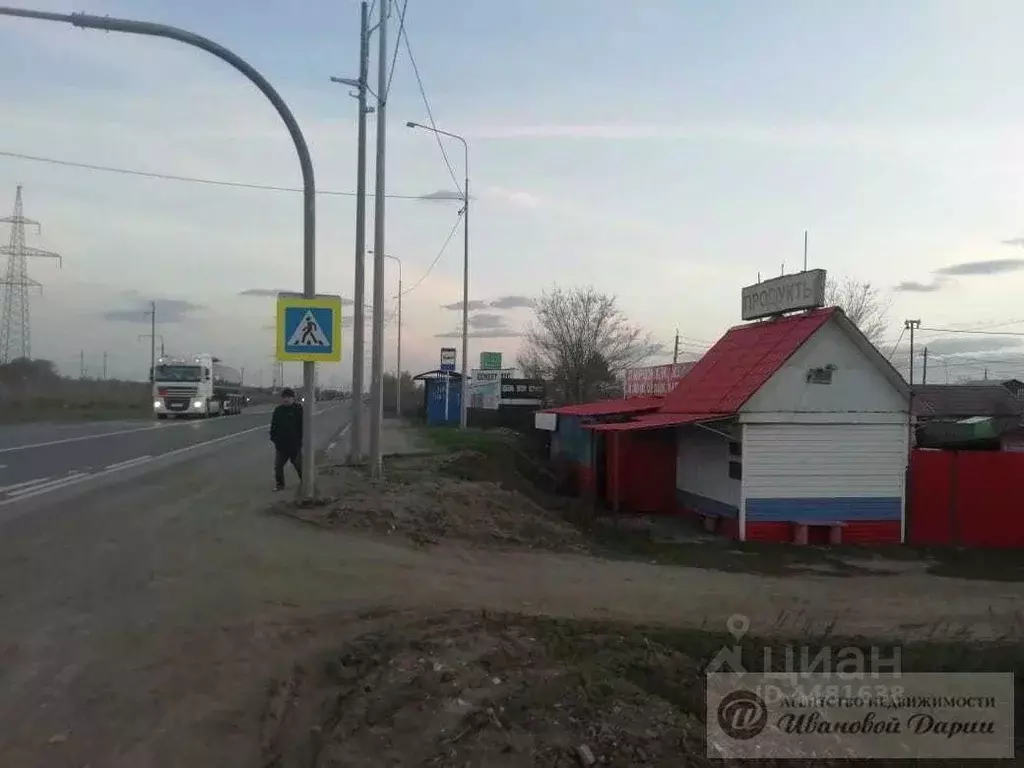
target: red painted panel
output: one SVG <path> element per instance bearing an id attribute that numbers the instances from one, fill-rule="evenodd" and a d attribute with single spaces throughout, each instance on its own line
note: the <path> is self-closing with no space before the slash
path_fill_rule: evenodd
<path id="1" fill-rule="evenodd" d="M 674 511 L 675 503 L 676 442 L 673 430 L 647 430 L 632 432 L 610 432 L 605 436 L 609 503 L 613 504 L 617 497 L 620 504 L 620 510 L 641 513 L 665 514 Z"/>
<path id="2" fill-rule="evenodd" d="M 907 543 L 917 546 L 949 545 L 951 538 L 955 451 L 914 450 L 911 459 L 907 521 Z"/>
<path id="3" fill-rule="evenodd" d="M 746 525 L 746 540 L 760 542 L 790 542 L 792 539 L 792 524 L 788 522 L 748 522 Z"/>
<path id="4" fill-rule="evenodd" d="M 916 545 L 942 545 L 980 547 L 1024 547 L 1024 517 L 1019 500 L 1024 494 L 1024 453 L 985 451 L 968 452 L 915 450 L 912 457 L 910 512 L 908 520 L 908 543 Z"/>
<path id="5" fill-rule="evenodd" d="M 886 544 L 899 544 L 901 539 L 901 526 L 899 521 L 857 521 L 847 523 L 844 527 L 842 532 L 843 544 L 869 544 L 873 545 Z"/>

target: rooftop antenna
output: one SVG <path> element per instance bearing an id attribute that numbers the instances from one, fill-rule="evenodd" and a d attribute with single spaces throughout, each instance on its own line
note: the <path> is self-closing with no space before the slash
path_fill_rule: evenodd
<path id="1" fill-rule="evenodd" d="M 757 283 L 760 283 L 761 281 L 761 275 L 760 271 L 758 271 L 757 276 Z"/>
<path id="2" fill-rule="evenodd" d="M 784 261 L 781 265 L 781 270 L 780 275 L 784 276 L 785 272 L 785 266 Z"/>
<path id="3" fill-rule="evenodd" d="M 804 258 L 803 263 L 803 269 L 806 273 L 808 264 L 808 230 L 805 230 L 804 235 L 804 250 L 803 254 Z"/>

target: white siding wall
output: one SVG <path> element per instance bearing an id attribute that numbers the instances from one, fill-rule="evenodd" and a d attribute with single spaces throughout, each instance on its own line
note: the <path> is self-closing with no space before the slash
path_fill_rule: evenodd
<path id="1" fill-rule="evenodd" d="M 741 481 L 729 478 L 729 440 L 725 437 L 697 427 L 684 427 L 679 430 L 678 437 L 676 476 L 677 489 L 736 507 L 740 507 L 741 491 Z"/>
<path id="2" fill-rule="evenodd" d="M 904 425 L 872 424 L 840 424 L 818 425 L 792 424 L 749 424 L 744 427 L 743 441 L 744 463 L 743 473 L 744 497 L 748 499 L 809 498 L 868 498 L 903 497 L 904 474 L 907 458 L 907 431 Z"/>
<path id="3" fill-rule="evenodd" d="M 906 424 L 908 400 L 880 370 L 879 361 L 861 351 L 843 328 L 831 319 L 792 356 L 747 403 L 741 410 L 741 422 L 748 423 L 870 423 Z M 829 366 L 835 365 L 831 384 L 814 384 L 807 381 L 808 369 Z"/>

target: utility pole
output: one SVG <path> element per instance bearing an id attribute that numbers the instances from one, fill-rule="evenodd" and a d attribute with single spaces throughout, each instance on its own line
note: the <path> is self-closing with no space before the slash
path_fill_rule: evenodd
<path id="1" fill-rule="evenodd" d="M 803 265 L 803 269 L 806 273 L 808 264 L 808 231 L 805 229 L 804 236 Z"/>
<path id="2" fill-rule="evenodd" d="M 673 358 L 673 364 L 678 364 L 678 357 L 680 340 L 679 332 L 677 328 L 675 336 Z"/>
<path id="3" fill-rule="evenodd" d="M 102 372 L 102 376 L 103 380 L 107 380 L 108 366 L 108 353 L 104 351 L 103 355 Z"/>
<path id="4" fill-rule="evenodd" d="M 84 380 L 86 378 L 85 361 L 84 350 L 80 350 L 80 380 Z"/>
<path id="5" fill-rule="evenodd" d="M 921 320 L 905 320 L 905 329 L 910 331 L 910 344 L 909 367 L 909 382 L 912 389 L 914 384 L 914 366 L 915 344 L 915 330 L 920 327 Z"/>
<path id="6" fill-rule="evenodd" d="M 150 380 L 151 386 L 155 385 L 155 372 L 156 350 L 156 308 L 155 301 L 151 301 L 150 304 L 151 331 L 150 335 L 151 345 L 151 353 Z"/>
<path id="7" fill-rule="evenodd" d="M 925 345 L 923 352 L 922 381 L 922 385 L 927 385 L 928 358 L 928 349 Z"/>
<path id="8" fill-rule="evenodd" d="M 914 339 L 915 330 L 920 327 L 921 322 L 919 319 L 913 320 L 905 320 L 905 329 L 910 331 L 910 345 L 909 368 L 910 384 L 908 404 L 907 425 L 907 466 L 909 471 L 911 457 L 914 444 L 913 426 L 914 422 L 913 410 L 914 402 Z"/>
<path id="9" fill-rule="evenodd" d="M 354 317 L 352 363 L 352 409 L 349 458 L 351 462 L 359 462 L 362 458 L 364 369 L 365 353 L 365 302 L 366 194 L 367 114 L 375 110 L 367 105 L 370 30 L 368 2 L 362 0 L 360 10 L 360 33 L 359 78 L 354 81 L 345 78 L 331 77 L 332 82 L 348 85 L 357 88 L 358 110 L 355 254 L 354 277 Z"/>
<path id="10" fill-rule="evenodd" d="M 372 337 L 370 435 L 369 443 L 372 477 L 379 477 L 382 470 L 381 439 L 383 395 L 384 271 L 385 237 L 385 204 L 386 176 L 385 172 L 386 136 L 387 62 L 388 58 L 387 35 L 387 20 L 390 9 L 390 0 L 379 0 L 377 82 L 375 189 L 373 289 L 373 328 Z"/>

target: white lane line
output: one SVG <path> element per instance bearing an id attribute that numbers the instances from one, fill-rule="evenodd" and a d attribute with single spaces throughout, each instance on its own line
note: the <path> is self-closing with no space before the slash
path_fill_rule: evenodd
<path id="1" fill-rule="evenodd" d="M 46 482 L 51 480 L 51 477 L 44 477 L 18 483 L 1 487 L 0 488 L 0 493 L 9 491 L 31 485 L 34 485 Z"/>
<path id="2" fill-rule="evenodd" d="M 109 465 L 104 468 L 107 470 L 111 470 L 125 468 L 150 461 L 153 457 L 150 455 L 145 455 Z"/>
<path id="3" fill-rule="evenodd" d="M 224 423 L 219 420 L 191 420 L 170 424 L 153 424 L 149 426 L 79 436 L 31 444 L 22 445 L 4 448 L 0 448 L 0 454 L 18 451 L 41 448 L 115 436 L 186 427 L 195 427 L 201 424 L 215 424 Z M 241 414 L 243 417 L 268 416 L 270 412 L 255 412 L 257 413 Z"/>
<path id="4" fill-rule="evenodd" d="M 111 474 L 130 468 L 135 465 L 122 463 L 122 465 L 107 468 L 92 474 L 83 474 L 68 481 L 62 479 L 59 484 L 51 483 L 52 487 L 28 488 L 17 497 L 0 501 L 0 506 L 4 506 L 56 490 L 79 484 L 85 481 Z M 161 454 L 150 461 L 157 460 L 184 453 L 215 444 L 257 431 L 266 429 L 265 425 L 258 426 L 202 442 L 190 445 Z"/>
<path id="5" fill-rule="evenodd" d="M 207 446 L 220 443 L 247 434 L 266 429 L 266 425 L 262 424 L 257 426 L 173 450 L 154 457 L 137 457 L 147 462 L 132 460 L 111 466 L 92 474 L 72 472 L 67 476 L 45 484 L 16 491 L 17 496 L 8 492 L 11 497 L 0 502 L 0 507 L 71 486 L 93 479 L 129 469 L 139 463 L 146 463 L 189 452 Z M 342 435 L 349 430 L 350 423 L 338 434 Z M 29 481 L 18 486 L 30 485 L 40 481 Z"/>
<path id="6" fill-rule="evenodd" d="M 48 492 L 82 480 L 90 476 L 88 473 L 80 472 L 73 472 L 64 477 L 56 479 L 46 483 L 30 485 L 16 490 L 11 490 L 7 491 L 7 495 L 11 497 L 6 503 L 19 500 L 21 498 Z"/>

